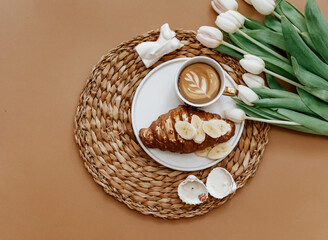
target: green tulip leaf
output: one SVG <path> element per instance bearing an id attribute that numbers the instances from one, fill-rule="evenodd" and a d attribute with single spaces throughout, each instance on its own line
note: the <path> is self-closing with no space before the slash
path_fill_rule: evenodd
<path id="1" fill-rule="evenodd" d="M 293 57 L 291 57 L 292 64 L 295 74 L 298 79 L 303 85 L 316 88 L 319 87 L 328 90 L 328 81 L 327 81 L 323 78 L 305 69 L 303 66 L 299 65 L 297 60 Z"/>
<path id="2" fill-rule="evenodd" d="M 328 103 L 326 103 L 322 101 L 305 91 L 299 88 L 297 88 L 298 93 L 301 99 L 306 106 L 318 115 L 325 119 L 327 122 L 328 120 Z"/>
<path id="3" fill-rule="evenodd" d="M 328 49 L 327 45 L 328 37 L 328 23 L 320 10 L 320 9 L 315 0 L 308 0 L 305 7 L 305 16 L 307 28 L 314 45 L 317 50 L 317 51 L 325 61 L 327 64 L 328 62 Z"/>
<path id="4" fill-rule="evenodd" d="M 278 113 L 279 113 L 287 117 L 293 121 L 298 123 L 302 125 L 304 127 L 312 130 L 319 134 L 328 136 L 328 122 L 317 118 L 312 116 L 307 115 L 297 112 L 287 109 L 278 109 Z"/>
<path id="5" fill-rule="evenodd" d="M 323 101 L 328 103 L 328 91 L 319 87 L 305 86 L 305 89 L 303 89 L 314 96 L 318 97 L 319 99 L 323 100 Z"/>
<path id="6" fill-rule="evenodd" d="M 272 89 L 285 90 L 285 88 L 281 86 L 279 82 L 275 79 L 275 77 L 269 74 L 265 73 L 266 79 L 266 81 L 269 87 Z"/>
<path id="7" fill-rule="evenodd" d="M 266 98 L 264 99 L 260 99 L 253 102 L 252 103 L 257 107 L 276 108 L 284 108 L 293 110 L 304 113 L 314 115 L 318 115 L 315 113 L 304 104 L 300 98 L 297 99 L 293 98 L 272 98 L 270 99 Z"/>
<path id="8" fill-rule="evenodd" d="M 267 27 L 261 22 L 257 20 L 249 18 L 246 18 L 245 21 L 244 25 L 246 28 L 255 30 L 258 29 L 267 29 Z"/>
<path id="9" fill-rule="evenodd" d="M 267 27 L 276 32 L 278 32 L 282 33 L 282 31 L 281 22 L 275 17 L 271 15 L 266 15 L 264 19 L 264 23 Z"/>
<path id="10" fill-rule="evenodd" d="M 295 26 L 302 32 L 307 32 L 307 28 L 304 15 L 296 8 L 291 4 L 284 0 L 280 2 L 280 7 L 283 13 L 289 20 Z"/>
<path id="11" fill-rule="evenodd" d="M 237 59 L 242 59 L 243 57 L 243 55 L 228 47 L 223 45 L 221 45 L 216 48 L 214 49 L 217 51 L 228 55 L 232 57 L 239 58 Z"/>
<path id="12" fill-rule="evenodd" d="M 299 64 L 303 66 L 310 71 L 317 74 L 326 79 L 328 79 L 328 65 L 321 61 L 321 59 L 310 49 L 299 35 L 293 26 L 284 15 L 282 18 L 282 25 L 283 33 L 286 43 L 287 49 L 290 55 L 295 57 Z"/>
<path id="13" fill-rule="evenodd" d="M 266 88 L 252 88 L 253 91 L 262 98 L 291 98 L 299 100 L 300 99 L 298 95 L 294 93 L 289 92 L 285 90 L 274 89 Z"/>
<path id="14" fill-rule="evenodd" d="M 268 29 L 254 30 L 249 30 L 245 29 L 247 30 L 243 30 L 246 34 L 255 39 L 261 42 L 266 43 L 286 51 L 286 47 L 284 38 L 282 34 L 283 33 L 276 32 Z"/>

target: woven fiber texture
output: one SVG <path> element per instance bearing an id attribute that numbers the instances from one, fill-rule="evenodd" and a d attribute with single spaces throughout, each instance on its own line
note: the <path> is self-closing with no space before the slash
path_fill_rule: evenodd
<path id="1" fill-rule="evenodd" d="M 147 69 L 134 49 L 139 43 L 146 41 L 156 41 L 160 31 L 156 30 L 139 36 L 127 42 L 124 42 L 104 56 L 93 69 L 91 74 L 81 94 L 75 118 L 75 139 L 86 168 L 91 174 L 95 182 L 102 186 L 104 191 L 129 207 L 144 214 L 167 219 L 177 219 L 202 215 L 223 204 L 234 196 L 234 193 L 221 200 L 210 197 L 205 203 L 193 206 L 185 204 L 180 200 L 177 194 L 177 187 L 188 175 L 193 174 L 204 182 L 212 169 L 219 166 L 226 168 L 233 176 L 237 185 L 237 189 L 242 188 L 250 177 L 254 176 L 268 141 L 269 126 L 266 124 L 246 121 L 241 139 L 231 154 L 220 163 L 208 169 L 192 172 L 175 171 L 159 164 L 148 156 L 139 145 L 134 135 L 131 123 L 131 107 L 133 98 L 138 86 L 151 69 L 164 62 L 175 58 L 201 56 L 207 56 L 217 60 L 238 84 L 243 84 L 241 77 L 244 71 L 237 60 L 204 47 L 195 38 L 195 33 L 191 31 L 177 30 L 177 38 L 185 44 L 182 48 L 165 56 L 151 68 Z"/>

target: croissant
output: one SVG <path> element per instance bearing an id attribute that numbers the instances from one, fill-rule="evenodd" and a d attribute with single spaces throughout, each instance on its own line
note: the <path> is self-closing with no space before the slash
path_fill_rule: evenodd
<path id="1" fill-rule="evenodd" d="M 153 148 L 159 148 L 160 150 L 167 151 L 182 153 L 190 153 L 202 150 L 208 147 L 212 147 L 216 144 L 225 142 L 229 140 L 234 134 L 235 130 L 235 126 L 233 122 L 229 120 L 223 119 L 217 114 L 210 113 L 182 105 L 181 105 L 176 108 L 171 110 L 167 113 L 160 116 L 148 127 L 150 128 L 144 128 L 139 131 L 139 136 L 141 140 L 146 147 Z M 192 115 L 197 115 L 201 120 L 206 121 L 214 119 L 221 119 L 227 122 L 231 126 L 230 131 L 218 138 L 213 138 L 206 134 L 205 140 L 199 144 L 191 140 L 186 140 L 180 137 L 174 127 L 176 122 L 181 121 L 186 121 L 191 122 Z"/>

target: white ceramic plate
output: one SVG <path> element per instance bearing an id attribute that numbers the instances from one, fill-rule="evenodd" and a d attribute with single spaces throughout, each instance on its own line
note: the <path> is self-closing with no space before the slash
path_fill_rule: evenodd
<path id="1" fill-rule="evenodd" d="M 223 160 L 221 159 L 215 161 L 205 158 L 200 157 L 193 153 L 189 154 L 184 154 L 174 153 L 157 149 L 148 148 L 144 146 L 139 137 L 139 132 L 141 128 L 146 128 L 161 115 L 166 113 L 170 110 L 182 104 L 178 98 L 174 88 L 174 78 L 177 70 L 188 58 L 181 58 L 168 61 L 154 68 L 143 80 L 139 86 L 135 94 L 132 105 L 132 124 L 135 135 L 140 144 L 147 154 L 159 163 L 172 169 L 184 171 L 194 171 L 208 168 Z M 219 100 L 210 106 L 202 109 L 208 112 L 216 113 L 224 117 L 224 110 L 236 107 L 234 102 L 229 96 L 221 96 Z M 228 141 L 234 148 L 239 140 L 243 130 L 244 123 L 236 124 L 235 135 Z M 226 73 L 226 86 L 238 87 L 229 75 Z"/>

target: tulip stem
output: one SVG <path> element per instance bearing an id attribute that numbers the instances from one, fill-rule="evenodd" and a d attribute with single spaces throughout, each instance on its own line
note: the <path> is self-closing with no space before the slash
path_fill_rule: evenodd
<path id="1" fill-rule="evenodd" d="M 298 87 L 306 91 L 307 91 L 304 87 L 304 86 L 292 80 L 278 74 L 267 69 L 264 69 L 264 73 L 265 71 L 266 73 L 278 78 L 296 87 Z"/>
<path id="2" fill-rule="evenodd" d="M 245 55 L 249 54 L 249 53 L 245 51 L 240 48 L 233 45 L 225 41 L 224 42 L 223 40 L 222 45 L 224 45 L 236 51 L 241 53 L 241 54 Z"/>
<path id="3" fill-rule="evenodd" d="M 253 38 L 247 35 L 247 34 L 240 30 L 238 30 L 238 34 L 239 33 L 249 40 L 250 41 L 256 45 L 260 47 L 273 55 L 278 58 L 282 60 L 287 63 L 289 63 L 289 60 L 283 56 L 271 49 L 259 42 Z"/>
<path id="4" fill-rule="evenodd" d="M 274 10 L 273 15 L 279 19 L 280 21 L 281 19 L 281 15 L 279 14 L 275 11 Z"/>
<path id="5" fill-rule="evenodd" d="M 248 120 L 261 122 L 273 124 L 290 125 L 295 126 L 301 125 L 298 123 L 288 121 L 274 120 L 265 119 L 250 117 L 246 116 L 247 121 Z"/>

